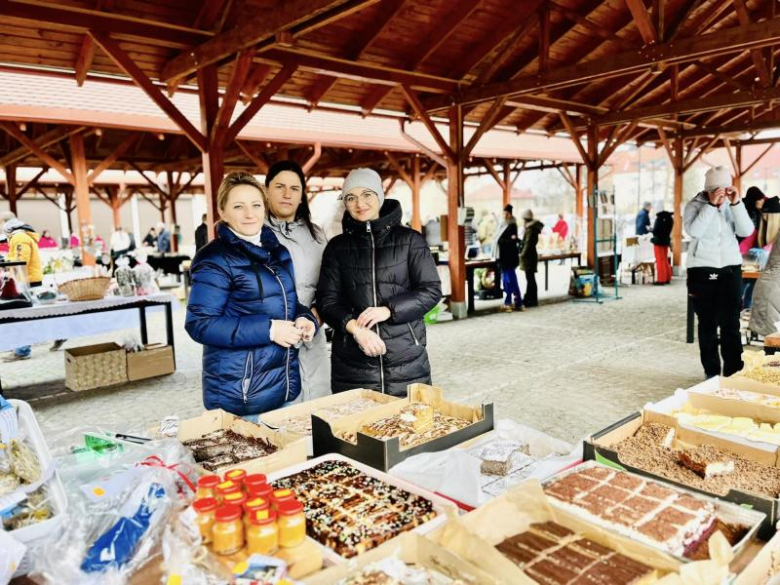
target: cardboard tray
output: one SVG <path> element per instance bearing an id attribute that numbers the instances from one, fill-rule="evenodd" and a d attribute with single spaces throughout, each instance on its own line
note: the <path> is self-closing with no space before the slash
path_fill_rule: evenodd
<path id="1" fill-rule="evenodd" d="M 758 532 L 760 538 L 768 540 L 774 535 L 777 523 L 780 519 L 780 499 L 731 488 L 725 495 L 706 491 L 677 482 L 662 475 L 655 474 L 623 462 L 612 447 L 620 441 L 634 435 L 643 424 L 655 422 L 666 424 L 666 419 L 651 411 L 635 413 L 594 434 L 585 441 L 583 447 L 583 457 L 585 461 L 593 460 L 608 466 L 666 483 L 676 487 L 758 511 L 767 515 Z M 779 465 L 776 454 L 752 447 L 715 438 L 703 432 L 675 425 L 675 439 L 694 445 L 711 445 L 734 453 L 767 466 L 775 467 Z"/>
<path id="2" fill-rule="evenodd" d="M 331 454 L 312 459 L 270 474 L 267 478 L 269 483 L 289 476 L 311 468 L 326 461 L 339 461 L 348 463 L 369 476 L 427 499 L 433 503 L 433 509 L 437 512 L 437 517 L 430 521 L 417 527 L 410 532 L 421 534 L 425 534 L 446 522 L 447 512 L 456 510 L 454 505 L 445 499 L 415 485 L 398 478 L 393 477 L 361 463 L 338 454 Z M 320 545 L 323 550 L 325 561 L 337 564 L 346 563 L 348 560 L 339 555 L 334 551 L 324 545 Z M 387 542 L 393 542 L 393 538 Z"/>
<path id="3" fill-rule="evenodd" d="M 773 577 L 776 578 L 780 573 L 780 533 L 778 533 L 764 546 L 760 549 L 756 555 L 738 575 L 732 585 L 766 585 Z"/>
<path id="4" fill-rule="evenodd" d="M 244 469 L 248 474 L 257 473 L 265 474 L 306 461 L 306 443 L 304 438 L 274 431 L 262 425 L 258 425 L 219 409 L 204 412 L 201 416 L 179 422 L 177 440 L 184 441 L 200 438 L 214 431 L 222 429 L 229 429 L 239 434 L 249 437 L 263 438 L 280 448 L 276 452 L 268 456 L 242 462 L 236 465 L 220 467 L 214 473 L 199 467 L 206 474 L 216 473 L 221 475 L 233 469 Z M 148 429 L 150 436 L 154 437 L 157 432 L 157 428 Z"/>
<path id="5" fill-rule="evenodd" d="M 544 493 L 538 480 L 529 480 L 512 488 L 504 494 L 463 516 L 450 518 L 447 523 L 427 536 L 443 547 L 487 572 L 500 583 L 515 585 L 533 585 L 537 583 L 529 577 L 512 561 L 494 547 L 506 538 L 526 531 L 530 524 L 551 521 L 563 526 L 597 543 L 643 563 L 656 570 L 654 576 L 641 583 L 653 582 L 661 575 L 678 572 L 683 565 L 680 561 L 665 553 L 590 523 L 567 511 L 554 506 Z"/>
<path id="6" fill-rule="evenodd" d="M 731 548 L 735 557 L 754 539 L 759 528 L 766 519 L 766 515 L 761 512 L 741 507 L 741 506 L 708 496 L 686 487 L 675 486 L 675 489 L 688 493 L 700 500 L 708 501 L 714 504 L 717 516 L 726 523 L 739 523 L 751 527 L 741 541 Z M 594 461 L 587 461 L 577 466 L 569 469 L 545 481 L 542 485 L 546 485 L 569 474 L 592 467 L 610 467 Z M 556 501 L 550 497 L 551 504 L 558 509 L 565 509 L 570 513 L 575 514 Z M 683 556 L 669 555 L 684 563 L 691 562 Z M 605 530 L 619 532 L 611 527 L 603 526 Z M 586 519 L 588 523 L 598 524 L 596 520 Z M 659 483 L 669 483 L 671 482 L 659 481 Z M 654 477 L 649 479 L 656 481 Z M 650 548 L 656 548 L 649 544 Z M 658 548 L 659 552 L 664 550 Z"/>
<path id="7" fill-rule="evenodd" d="M 261 414 L 259 418 L 259 422 L 275 430 L 284 429 L 287 421 L 305 416 L 310 416 L 314 413 L 330 407 L 342 404 L 363 398 L 375 401 L 377 406 L 401 400 L 401 398 L 366 389 L 356 389 L 339 393 Z M 295 434 L 306 437 L 308 456 L 314 456 L 312 434 L 305 435 L 292 431 L 286 431 L 291 435 Z M 328 420 L 336 420 L 341 417 L 324 419 Z"/>
<path id="8" fill-rule="evenodd" d="M 430 568 L 460 582 L 483 585 L 499 585 L 499 581 L 489 574 L 428 539 L 413 533 L 405 533 L 354 559 L 350 563 L 332 567 L 304 580 L 307 585 L 331 585 L 351 576 L 358 574 L 364 567 L 389 557 L 396 557 L 408 564 Z"/>
<path id="9" fill-rule="evenodd" d="M 492 430 L 494 426 L 493 404 L 483 405 L 480 409 L 442 400 L 443 392 L 441 388 L 420 384 L 409 385 L 408 401 L 396 401 L 371 410 L 342 418 L 336 421 L 328 422 L 313 414 L 312 421 L 314 452 L 317 456 L 329 453 L 339 453 L 383 471 L 387 470 L 409 457 L 422 453 L 446 450 Z M 430 404 L 436 410 L 446 415 L 469 420 L 472 424 L 460 430 L 409 449 L 401 450 L 399 438 L 395 438 L 384 441 L 357 432 L 357 443 L 353 444 L 338 437 L 339 432 L 356 432 L 365 424 L 397 414 L 409 401 Z"/>

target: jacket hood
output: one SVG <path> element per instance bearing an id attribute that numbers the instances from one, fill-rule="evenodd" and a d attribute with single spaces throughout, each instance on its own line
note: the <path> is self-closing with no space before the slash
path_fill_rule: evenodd
<path id="1" fill-rule="evenodd" d="M 37 242 L 40 240 L 41 236 L 33 230 L 33 228 L 26 224 L 24 226 L 15 230 L 9 234 L 8 238 L 9 240 L 16 235 L 22 233 L 31 238 Z"/>
<path id="2" fill-rule="evenodd" d="M 534 220 L 527 224 L 525 227 L 526 230 L 530 230 L 534 231 L 541 232 L 544 227 L 544 224 L 538 220 L 534 219 Z"/>
<path id="3" fill-rule="evenodd" d="M 399 201 L 387 198 L 380 209 L 380 217 L 369 222 L 357 221 L 346 211 L 343 217 L 342 226 L 345 233 L 356 234 L 367 234 L 367 224 L 371 223 L 371 231 L 375 233 L 379 233 L 383 231 L 388 231 L 395 226 L 400 225 L 402 217 L 402 209 Z"/>
<path id="4" fill-rule="evenodd" d="M 261 232 L 261 246 L 257 246 L 238 237 L 232 231 L 226 224 L 221 222 L 217 224 L 217 237 L 226 243 L 237 248 L 246 255 L 255 260 L 264 263 L 269 262 L 272 252 L 280 245 L 273 231 L 267 226 L 263 226 Z"/>

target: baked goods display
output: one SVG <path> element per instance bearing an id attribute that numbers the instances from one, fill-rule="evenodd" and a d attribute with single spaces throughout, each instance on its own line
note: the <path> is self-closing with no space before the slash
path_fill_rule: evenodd
<path id="1" fill-rule="evenodd" d="M 333 421 L 346 416 L 359 413 L 369 409 L 381 405 L 381 403 L 368 398 L 361 397 L 354 400 L 326 407 L 316 411 L 317 416 L 327 421 Z M 312 422 L 311 413 L 305 414 L 288 418 L 281 422 L 279 426 L 284 428 L 289 432 L 309 436 L 312 434 Z"/>
<path id="2" fill-rule="evenodd" d="M 773 424 L 757 421 L 748 417 L 731 417 L 724 415 L 705 413 L 693 413 L 680 411 L 673 414 L 681 424 L 707 431 L 742 437 L 752 441 L 764 442 L 780 446 L 780 423 Z"/>
<path id="3" fill-rule="evenodd" d="M 642 563 L 596 543 L 554 522 L 548 522 L 532 524 L 527 531 L 507 538 L 496 546 L 501 553 L 516 564 L 533 581 L 547 585 L 567 585 L 571 584 L 628 585 L 637 583 L 650 577 L 654 572 L 652 568 Z"/>
<path id="4" fill-rule="evenodd" d="M 511 487 L 527 479 L 536 468 L 538 460 L 528 455 L 526 451 L 526 446 L 517 441 L 497 439 L 470 449 L 468 453 L 481 460 L 480 473 L 480 486 L 483 492 L 489 496 L 497 496 L 505 492 Z"/>
<path id="5" fill-rule="evenodd" d="M 746 390 L 725 388 L 716 388 L 704 391 L 697 390 L 696 393 L 709 395 L 719 397 L 725 399 L 751 403 L 774 408 L 780 408 L 780 396 Z"/>
<path id="6" fill-rule="evenodd" d="M 421 403 L 413 403 L 403 407 L 398 414 L 378 420 L 362 426 L 358 431 L 364 434 L 380 440 L 388 440 L 398 436 L 402 450 L 418 446 L 467 427 L 471 424 L 468 420 L 451 417 L 434 410 L 430 405 Z M 343 432 L 338 434 L 340 438 L 354 444 L 357 444 L 357 432 Z"/>
<path id="7" fill-rule="evenodd" d="M 349 558 L 371 549 L 401 533 L 411 530 L 437 517 L 431 501 L 368 475 L 350 464 L 342 461 L 325 461 L 308 469 L 273 482 L 274 489 L 292 489 L 304 505 L 308 535 L 342 556 Z"/>
<path id="8" fill-rule="evenodd" d="M 416 565 L 410 565 L 395 557 L 389 557 L 366 566 L 359 573 L 338 581 L 337 585 L 400 585 L 405 584 L 416 585 L 466 585 L 467 582 L 456 578 L 451 578 L 436 570 Z"/>
<path id="9" fill-rule="evenodd" d="M 769 359 L 761 363 L 750 364 L 746 362 L 746 367 L 738 373 L 740 375 L 762 383 L 780 386 L 780 359 Z"/>
<path id="10" fill-rule="evenodd" d="M 717 516 L 715 505 L 711 502 L 654 481 L 604 467 L 586 465 L 556 477 L 545 485 L 544 491 L 558 505 L 599 526 L 613 530 L 637 541 L 681 557 L 697 560 L 709 558 L 707 544 L 710 536 L 717 530 L 721 531 L 731 545 L 737 544 L 749 531 L 750 527 L 725 523 Z"/>
<path id="11" fill-rule="evenodd" d="M 671 448 L 669 438 L 675 432 L 670 427 L 657 423 L 644 423 L 634 435 L 617 443 L 612 447 L 618 454 L 621 462 L 690 487 L 725 496 L 730 489 L 737 489 L 776 498 L 780 493 L 780 468 L 767 466 L 733 453 L 711 446 L 675 450 Z"/>
<path id="12" fill-rule="evenodd" d="M 262 438 L 248 437 L 229 430 L 217 430 L 198 439 L 189 440 L 182 443 L 191 450 L 196 462 L 209 471 L 215 471 L 223 467 L 234 465 L 250 460 L 266 456 L 275 452 L 279 449 L 267 440 Z"/>

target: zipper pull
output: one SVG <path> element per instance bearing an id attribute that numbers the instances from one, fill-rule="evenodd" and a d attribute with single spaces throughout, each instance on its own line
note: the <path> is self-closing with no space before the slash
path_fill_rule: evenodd
<path id="1" fill-rule="evenodd" d="M 372 232 L 371 225 L 370 221 L 366 223 L 366 230 L 369 234 L 370 233 Z"/>

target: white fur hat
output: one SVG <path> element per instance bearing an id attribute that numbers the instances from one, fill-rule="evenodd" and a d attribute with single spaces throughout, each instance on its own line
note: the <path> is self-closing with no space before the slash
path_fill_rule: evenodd
<path id="1" fill-rule="evenodd" d="M 704 190 L 707 191 L 712 191 L 721 188 L 726 188 L 732 186 L 733 183 L 730 171 L 725 166 L 717 166 L 711 168 L 706 172 Z"/>

